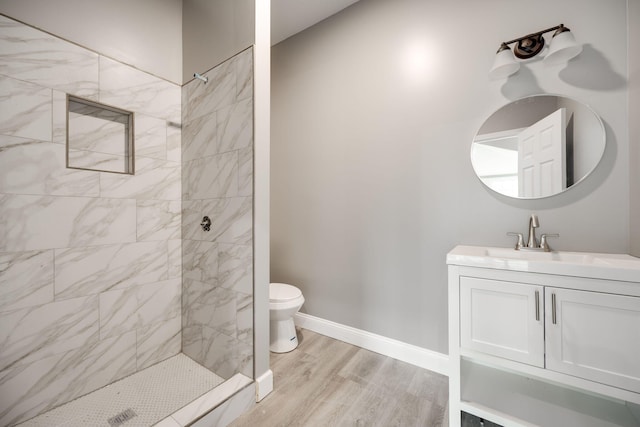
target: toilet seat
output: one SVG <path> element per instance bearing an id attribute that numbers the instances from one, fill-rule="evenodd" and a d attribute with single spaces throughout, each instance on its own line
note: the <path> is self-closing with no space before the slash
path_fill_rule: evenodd
<path id="1" fill-rule="evenodd" d="M 302 292 L 298 288 L 294 286 L 282 283 L 270 283 L 269 295 L 269 299 L 271 303 L 280 303 L 290 301 L 298 298 L 302 296 Z"/>

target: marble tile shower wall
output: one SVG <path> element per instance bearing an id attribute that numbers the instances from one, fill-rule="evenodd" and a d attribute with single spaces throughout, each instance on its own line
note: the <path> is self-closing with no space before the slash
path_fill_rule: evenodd
<path id="1" fill-rule="evenodd" d="M 253 126 L 252 49 L 247 49 L 204 75 L 209 79 L 207 85 L 196 79 L 183 87 L 182 179 L 183 303 L 183 352 L 220 376 L 226 379 L 238 372 L 253 378 Z M 205 215 L 212 220 L 210 231 L 204 231 L 200 225 Z"/>
<path id="2" fill-rule="evenodd" d="M 0 425 L 13 425 L 180 352 L 181 348 L 181 87 L 7 18 L 0 16 Z M 135 112 L 136 175 L 128 175 L 67 169 L 65 157 L 66 117 L 66 93 Z"/>

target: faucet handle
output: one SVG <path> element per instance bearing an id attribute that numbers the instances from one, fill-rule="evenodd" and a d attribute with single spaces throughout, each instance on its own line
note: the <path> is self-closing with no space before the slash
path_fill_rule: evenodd
<path id="1" fill-rule="evenodd" d="M 515 246 L 515 250 L 520 250 L 524 245 L 524 241 L 523 234 L 521 233 L 511 232 L 507 232 L 507 235 L 510 236 L 514 236 L 518 238 Z"/>
<path id="2" fill-rule="evenodd" d="M 548 238 L 557 238 L 561 235 L 553 233 L 555 234 L 542 234 L 540 240 L 540 247 L 546 252 L 552 251 L 551 250 L 547 241 Z"/>

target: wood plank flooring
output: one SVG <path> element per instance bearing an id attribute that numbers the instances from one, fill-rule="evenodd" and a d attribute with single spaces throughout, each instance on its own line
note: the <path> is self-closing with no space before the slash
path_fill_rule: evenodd
<path id="1" fill-rule="evenodd" d="M 271 365 L 274 375 L 274 391 L 250 411 L 235 421 L 231 427 L 338 426 L 413 426 L 436 427 L 448 425 L 448 377 L 303 329 L 299 329 L 298 334 L 300 345 L 293 352 L 282 354 L 271 353 Z"/>

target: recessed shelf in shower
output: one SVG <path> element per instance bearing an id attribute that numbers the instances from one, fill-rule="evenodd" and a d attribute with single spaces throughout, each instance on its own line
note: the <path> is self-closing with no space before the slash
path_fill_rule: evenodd
<path id="1" fill-rule="evenodd" d="M 73 96 L 67 95 L 67 168 L 81 169 L 128 174 L 134 174 L 134 148 L 133 113 L 128 111 Z"/>

